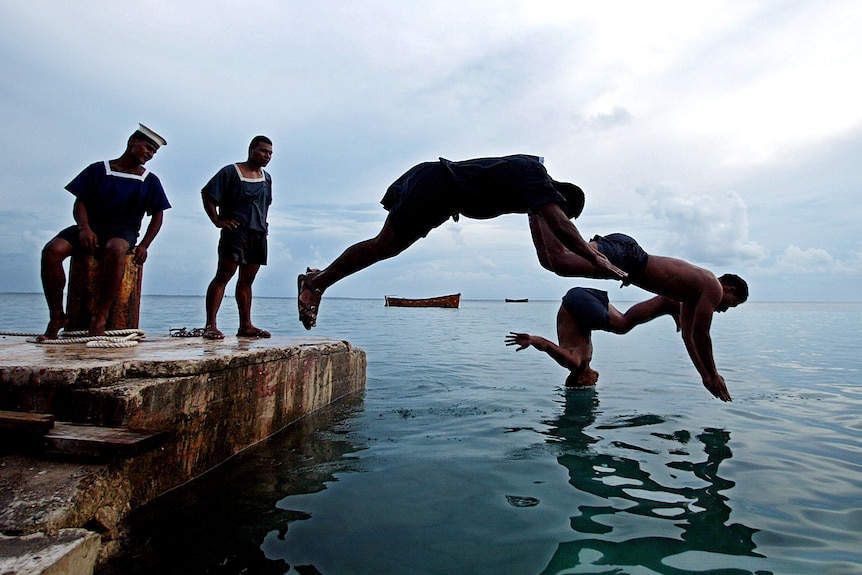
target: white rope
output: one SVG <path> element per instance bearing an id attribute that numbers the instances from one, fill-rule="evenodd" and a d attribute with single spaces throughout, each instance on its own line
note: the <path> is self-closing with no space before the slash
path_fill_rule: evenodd
<path id="1" fill-rule="evenodd" d="M 134 329 L 125 329 L 121 330 L 108 330 L 105 335 L 95 336 L 88 336 L 86 331 L 81 331 L 63 332 L 58 339 L 45 339 L 43 340 L 35 339 L 27 340 L 33 343 L 51 345 L 63 345 L 70 344 L 85 343 L 87 348 L 123 348 L 136 346 L 140 340 L 145 338 L 145 334 L 142 330 Z M 41 335 L 39 334 L 23 334 L 26 335 Z"/>
<path id="2" fill-rule="evenodd" d="M 136 329 L 123 329 L 119 330 L 110 330 L 106 331 L 105 336 L 87 336 L 87 331 L 85 330 L 68 332 L 64 331 L 60 334 L 61 338 L 74 337 L 80 337 L 84 336 L 89 337 L 103 337 L 108 336 L 113 337 L 124 336 L 132 334 L 137 334 L 144 335 L 143 331 Z"/>

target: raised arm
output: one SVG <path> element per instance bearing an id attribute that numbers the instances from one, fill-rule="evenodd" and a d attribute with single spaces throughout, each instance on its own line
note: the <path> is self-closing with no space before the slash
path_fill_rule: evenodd
<path id="1" fill-rule="evenodd" d="M 581 235 L 577 228 L 558 205 L 550 203 L 542 206 L 530 218 L 531 231 L 540 261 L 544 267 L 562 276 L 573 277 L 602 277 L 614 279 L 625 279 L 627 274 L 615 266 L 601 253 L 590 245 Z"/>
<path id="2" fill-rule="evenodd" d="M 680 326 L 684 343 L 694 366 L 701 376 L 704 387 L 716 397 L 724 401 L 731 401 L 731 397 L 727 388 L 723 377 L 718 373 L 714 360 L 710 331 L 712 316 L 717 304 L 721 299 L 720 288 L 717 299 L 711 290 L 703 294 L 696 304 L 682 304 L 680 310 Z"/>
<path id="3" fill-rule="evenodd" d="M 549 340 L 540 336 L 532 335 L 526 333 L 510 332 L 505 339 L 507 346 L 519 346 L 515 351 L 520 351 L 531 346 L 538 350 L 546 353 L 561 366 L 575 372 L 580 371 L 585 367 L 589 359 L 586 355 L 576 350 L 571 350 L 563 348 Z"/>

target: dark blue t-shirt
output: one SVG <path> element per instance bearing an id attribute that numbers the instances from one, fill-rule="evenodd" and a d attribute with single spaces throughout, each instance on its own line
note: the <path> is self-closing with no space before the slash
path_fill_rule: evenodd
<path id="1" fill-rule="evenodd" d="M 83 202 L 86 208 L 90 225 L 95 232 L 105 228 L 126 227 L 138 233 L 145 213 L 149 215 L 171 208 L 158 176 L 146 170 L 140 175 L 111 171 L 109 161 L 92 163 L 67 185 L 66 189 Z"/>
<path id="2" fill-rule="evenodd" d="M 203 188 L 202 192 L 211 198 L 219 207 L 219 217 L 226 219 L 232 219 L 238 221 L 246 229 L 264 232 L 268 230 L 267 218 L 268 208 L 272 202 L 272 181 L 271 176 L 263 170 L 263 178 L 253 179 L 243 177 L 237 164 L 231 164 L 219 170 Z"/>

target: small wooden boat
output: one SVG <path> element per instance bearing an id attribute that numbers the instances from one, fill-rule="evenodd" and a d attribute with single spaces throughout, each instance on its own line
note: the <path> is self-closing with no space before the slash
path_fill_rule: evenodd
<path id="1" fill-rule="evenodd" d="M 505 301 L 507 303 L 526 303 L 528 302 L 528 298 L 518 299 L 514 299 L 506 298 Z"/>
<path id="2" fill-rule="evenodd" d="M 460 301 L 460 293 L 437 297 L 414 299 L 385 296 L 385 306 L 390 307 L 430 307 L 453 308 L 458 308 Z"/>

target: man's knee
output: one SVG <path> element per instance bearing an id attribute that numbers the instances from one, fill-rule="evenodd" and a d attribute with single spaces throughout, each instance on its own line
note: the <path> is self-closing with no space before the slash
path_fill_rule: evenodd
<path id="1" fill-rule="evenodd" d="M 239 267 L 238 263 L 229 259 L 220 259 L 218 265 L 216 274 L 214 278 L 213 282 L 218 284 L 225 285 L 232 279 Z"/>
<path id="2" fill-rule="evenodd" d="M 61 262 L 72 254 L 73 248 L 68 242 L 59 238 L 54 238 L 44 246 L 41 253 L 41 257 L 43 264 L 50 263 L 56 263 Z"/>
<path id="3" fill-rule="evenodd" d="M 115 260 L 123 259 L 129 254 L 131 247 L 129 243 L 125 240 L 120 238 L 111 238 L 106 243 L 104 247 L 104 253 L 106 257 Z"/>
<path id="4" fill-rule="evenodd" d="M 609 304 L 609 314 L 608 331 L 612 333 L 621 335 L 627 333 L 633 329 L 635 325 L 626 314 L 622 313 L 613 306 Z"/>
<path id="5" fill-rule="evenodd" d="M 398 255 L 414 243 L 419 238 L 413 239 L 403 232 L 398 232 L 392 225 L 388 217 L 381 231 L 376 237 L 371 240 L 372 249 L 378 260 L 387 259 Z"/>

